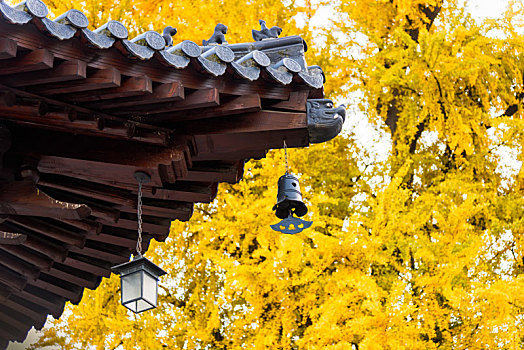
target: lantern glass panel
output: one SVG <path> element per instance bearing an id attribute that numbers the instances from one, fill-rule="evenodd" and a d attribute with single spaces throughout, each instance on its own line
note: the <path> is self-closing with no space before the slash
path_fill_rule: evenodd
<path id="1" fill-rule="evenodd" d="M 150 304 L 146 301 L 140 299 L 138 300 L 132 301 L 123 305 L 135 313 L 139 313 L 153 308 L 156 307 Z"/>
<path id="2" fill-rule="evenodd" d="M 138 271 L 121 277 L 121 282 L 122 304 L 126 304 L 141 297 L 141 289 L 142 280 L 141 278 L 142 272 Z"/>
<path id="3" fill-rule="evenodd" d="M 148 273 L 143 273 L 143 293 L 142 298 L 155 307 L 156 307 L 157 303 L 157 279 L 152 276 Z"/>
<path id="4" fill-rule="evenodd" d="M 138 300 L 136 303 L 136 311 L 134 312 L 138 313 L 154 308 L 155 306 L 148 303 L 147 301 L 143 300 Z"/>

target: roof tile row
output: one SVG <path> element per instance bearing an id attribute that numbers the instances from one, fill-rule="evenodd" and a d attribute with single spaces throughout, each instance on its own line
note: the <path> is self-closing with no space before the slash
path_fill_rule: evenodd
<path id="1" fill-rule="evenodd" d="M 77 36 L 88 46 L 94 49 L 106 50 L 115 47 L 125 56 L 132 59 L 148 60 L 156 59 L 164 65 L 180 69 L 186 68 L 194 58 L 204 72 L 217 76 L 223 75 L 229 66 L 240 78 L 252 81 L 258 80 L 263 69 L 267 77 L 283 85 L 289 84 L 295 79 L 299 83 L 304 83 L 313 88 L 322 88 L 324 81 L 323 71 L 317 66 L 307 66 L 304 59 L 304 51 L 308 49 L 303 39 L 297 36 L 271 39 L 250 43 L 200 46 L 189 40 L 183 41 L 173 46 L 167 46 L 173 42 L 155 31 L 148 31 L 128 40 L 128 29 L 121 23 L 112 19 L 93 31 L 87 29 L 89 21 L 81 11 L 72 9 L 52 20 L 46 17 L 49 12 L 46 5 L 41 0 L 28 0 L 11 7 L 0 0 L 0 14 L 12 24 L 24 25 L 31 22 L 41 31 L 60 40 L 67 40 Z M 274 54 L 276 48 L 279 54 Z M 282 52 L 282 48 L 288 48 Z"/>

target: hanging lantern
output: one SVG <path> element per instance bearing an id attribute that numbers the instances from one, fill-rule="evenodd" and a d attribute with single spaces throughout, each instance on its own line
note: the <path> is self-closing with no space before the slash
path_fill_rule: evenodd
<path id="1" fill-rule="evenodd" d="M 121 276 L 121 303 L 130 310 L 135 313 L 139 313 L 157 307 L 158 285 L 158 278 L 167 273 L 142 255 L 142 184 L 150 181 L 149 175 L 143 172 L 136 172 L 135 177 L 139 183 L 137 213 L 138 215 L 138 237 L 136 250 L 137 254 L 131 261 L 112 267 L 112 271 Z"/>
<path id="2" fill-rule="evenodd" d="M 298 233 L 311 226 L 313 222 L 303 220 L 296 217 L 304 216 L 308 210 L 302 199 L 298 178 L 289 172 L 289 168 L 287 156 L 287 146 L 284 140 L 284 146 L 286 166 L 286 173 L 279 178 L 278 183 L 277 203 L 273 208 L 277 217 L 283 220 L 276 224 L 270 226 L 273 230 L 288 234 L 293 234 Z"/>
<path id="3" fill-rule="evenodd" d="M 112 267 L 112 271 L 121 276 L 121 303 L 126 307 L 135 313 L 139 313 L 157 307 L 158 283 L 158 278 L 167 273 L 143 256 L 139 256 L 131 261 L 123 264 Z"/>

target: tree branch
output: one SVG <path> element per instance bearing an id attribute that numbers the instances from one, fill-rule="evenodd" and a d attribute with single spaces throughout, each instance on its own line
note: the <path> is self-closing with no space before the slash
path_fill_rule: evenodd
<path id="1" fill-rule="evenodd" d="M 400 110 L 397 104 L 397 99 L 395 98 L 390 104 L 388 108 L 387 113 L 386 123 L 390 129 L 392 135 L 393 137 L 397 129 L 397 124 L 399 116 Z M 434 22 L 441 9 L 441 6 L 426 6 L 420 5 L 419 8 L 426 17 L 427 18 L 426 29 L 429 30 Z M 418 42 L 419 28 L 407 28 L 406 31 L 409 34 L 413 41 Z M 422 133 L 425 126 L 419 124 L 417 134 L 419 138 Z M 399 96 L 399 90 L 394 88 L 392 92 L 394 96 Z M 414 22 L 408 18 L 407 18 L 409 25 L 412 26 Z M 411 153 L 412 147 L 414 152 L 414 147 L 411 145 L 410 150 Z M 416 137 L 414 141 L 415 145 L 418 138 Z"/>

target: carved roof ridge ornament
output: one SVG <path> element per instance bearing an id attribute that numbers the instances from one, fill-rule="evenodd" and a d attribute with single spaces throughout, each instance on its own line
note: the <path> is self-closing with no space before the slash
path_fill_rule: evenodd
<path id="1" fill-rule="evenodd" d="M 173 27 L 169 26 L 166 26 L 163 31 L 162 34 L 163 37 L 165 41 L 165 46 L 168 47 L 172 47 L 173 45 L 173 41 L 172 37 L 177 34 L 177 29 Z"/>
<path id="2" fill-rule="evenodd" d="M 213 34 L 208 40 L 203 40 L 203 46 L 228 44 L 228 43 L 225 38 L 225 34 L 227 34 L 228 27 L 221 23 L 218 23 L 215 27 Z"/>
<path id="3" fill-rule="evenodd" d="M 344 104 L 334 109 L 332 100 L 328 99 L 307 99 L 307 123 L 310 143 L 322 143 L 330 140 L 339 134 L 345 121 L 346 112 Z"/>
<path id="4" fill-rule="evenodd" d="M 268 28 L 265 21 L 261 19 L 260 18 L 259 22 L 261 26 L 261 30 L 257 30 L 253 29 L 252 32 L 253 39 L 256 41 L 260 41 L 265 40 L 278 38 L 282 32 L 282 28 L 275 26 Z"/>

